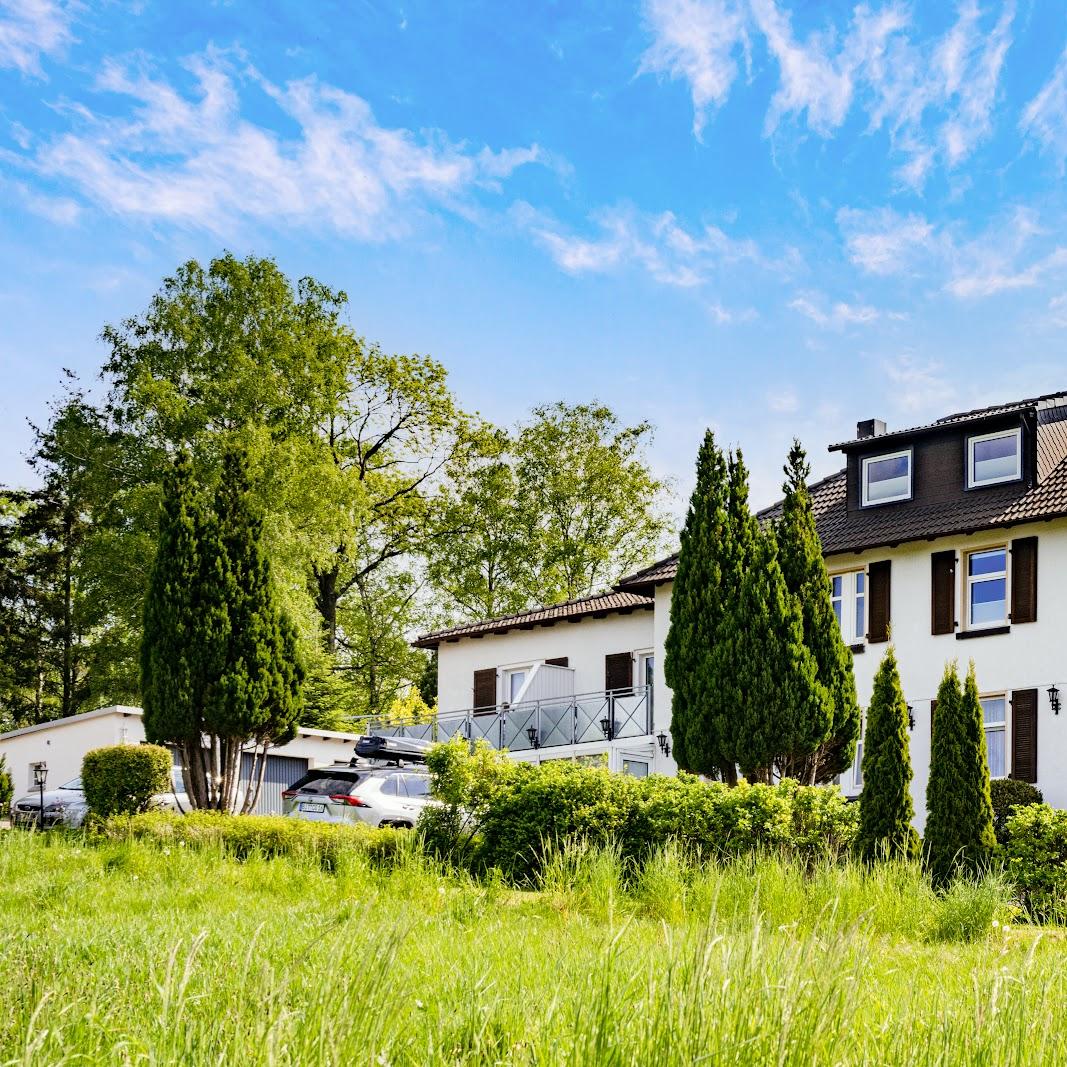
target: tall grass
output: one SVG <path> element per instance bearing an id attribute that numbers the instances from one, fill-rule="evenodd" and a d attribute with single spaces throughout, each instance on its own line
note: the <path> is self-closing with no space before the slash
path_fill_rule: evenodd
<path id="1" fill-rule="evenodd" d="M 493 879 L 479 883 L 442 871 L 414 848 L 401 849 L 386 866 L 354 854 L 330 873 L 310 858 L 247 856 L 241 863 L 217 849 L 170 848 L 135 840 L 88 847 L 75 841 L 0 834 L 0 1064 L 424 1065 L 429 1064 L 1051 1064 L 1067 1062 L 1067 1032 L 1059 1020 L 1067 989 L 1064 943 L 1003 925 L 1004 888 L 994 876 L 936 897 L 913 867 L 821 867 L 809 870 L 768 856 L 703 868 L 669 847 L 638 869 L 624 869 L 615 851 L 573 848 L 551 857 L 536 891 L 519 892 Z"/>

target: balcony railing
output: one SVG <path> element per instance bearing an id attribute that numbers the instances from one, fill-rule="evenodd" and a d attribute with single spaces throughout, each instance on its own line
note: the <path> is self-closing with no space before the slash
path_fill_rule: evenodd
<path id="1" fill-rule="evenodd" d="M 633 688 L 530 701 L 487 708 L 438 713 L 432 721 L 416 724 L 391 722 L 386 719 L 371 720 L 367 728 L 378 734 L 443 741 L 458 735 L 470 740 L 486 739 L 493 747 L 520 751 L 653 735 L 652 687 Z"/>

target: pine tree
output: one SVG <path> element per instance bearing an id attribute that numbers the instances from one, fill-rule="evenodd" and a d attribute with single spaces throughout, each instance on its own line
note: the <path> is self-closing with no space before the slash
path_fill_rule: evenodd
<path id="1" fill-rule="evenodd" d="M 682 532 L 677 572 L 672 591 L 669 628 L 665 643 L 665 677 L 672 690 L 672 733 L 675 759 L 683 770 L 728 779 L 735 777 L 732 763 L 723 751 L 716 712 L 724 697 L 716 685 L 713 662 L 717 632 L 723 616 L 723 555 L 728 503 L 727 463 L 710 430 L 705 435 L 698 457 L 696 482 Z"/>
<path id="2" fill-rule="evenodd" d="M 957 870 L 974 872 L 987 863 L 995 843 L 989 774 L 982 712 L 974 666 L 972 661 L 962 693 L 955 663 L 947 665 L 934 708 L 931 762 L 927 790 L 927 817 L 924 842 L 925 859 L 935 884 L 944 886 Z"/>
<path id="3" fill-rule="evenodd" d="M 908 708 L 902 691 L 894 649 L 890 647 L 885 654 L 875 676 L 872 697 L 868 708 L 862 767 L 863 791 L 860 800 L 860 823 L 857 847 L 866 860 L 901 857 L 912 858 L 918 854 L 918 836 L 912 825 L 914 810 L 910 789 L 912 770 L 909 751 Z"/>
<path id="4" fill-rule="evenodd" d="M 811 784 L 828 782 L 852 765 L 860 729 L 860 713 L 857 700 L 851 653 L 845 644 L 833 608 L 823 555 L 807 483 L 810 471 L 802 445 L 794 439 L 784 471 L 782 516 L 775 527 L 779 549 L 779 560 L 787 588 L 800 602 L 803 620 L 804 642 L 815 657 L 818 679 L 827 691 L 831 708 L 831 722 L 827 737 L 814 751 L 785 752 L 776 759 L 780 775 Z"/>

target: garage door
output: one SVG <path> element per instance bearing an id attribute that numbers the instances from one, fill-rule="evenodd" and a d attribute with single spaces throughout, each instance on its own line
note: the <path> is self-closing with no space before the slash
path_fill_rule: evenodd
<path id="1" fill-rule="evenodd" d="M 282 810 L 282 791 L 288 788 L 308 771 L 308 760 L 293 757 L 270 755 L 267 758 L 264 779 L 255 810 L 256 814 L 280 814 Z M 242 781 L 247 782 L 252 766 L 252 754 L 245 752 L 242 756 Z"/>

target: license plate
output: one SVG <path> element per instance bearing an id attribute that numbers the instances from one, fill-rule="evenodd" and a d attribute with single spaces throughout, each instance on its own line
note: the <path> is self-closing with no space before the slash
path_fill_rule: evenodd
<path id="1" fill-rule="evenodd" d="M 324 813 L 326 810 L 326 805 L 321 803 L 300 803 L 299 808 L 300 812 L 316 813 Z"/>

